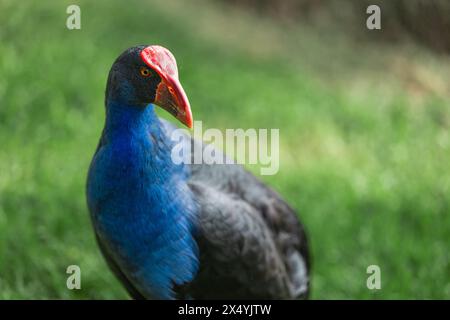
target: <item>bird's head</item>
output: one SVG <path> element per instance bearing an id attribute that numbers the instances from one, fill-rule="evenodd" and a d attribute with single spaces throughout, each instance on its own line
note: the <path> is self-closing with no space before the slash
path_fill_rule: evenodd
<path id="1" fill-rule="evenodd" d="M 163 47 L 155 45 L 150 46 L 137 46 L 128 49 L 117 58 L 112 67 L 109 74 L 106 92 L 106 99 L 110 101 L 122 102 L 134 107 L 145 108 L 151 103 L 159 106 L 163 108 L 188 127 L 191 128 L 193 123 L 192 116 L 188 99 L 179 81 L 176 60 L 170 51 Z"/>

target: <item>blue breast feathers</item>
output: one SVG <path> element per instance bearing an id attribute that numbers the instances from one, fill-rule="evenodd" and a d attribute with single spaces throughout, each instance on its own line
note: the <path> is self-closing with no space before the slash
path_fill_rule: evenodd
<path id="1" fill-rule="evenodd" d="M 94 227 L 101 242 L 109 255 L 138 291 L 145 296 L 162 299 L 173 298 L 173 286 L 189 282 L 194 278 L 198 268 L 198 257 L 197 246 L 193 236 L 196 214 L 196 203 L 187 185 L 189 173 L 186 166 L 174 164 L 171 159 L 171 142 L 164 132 L 152 106 L 145 108 L 130 106 L 117 103 L 108 103 L 106 123 L 101 142 L 90 168 L 87 189 L 87 196 Z"/>

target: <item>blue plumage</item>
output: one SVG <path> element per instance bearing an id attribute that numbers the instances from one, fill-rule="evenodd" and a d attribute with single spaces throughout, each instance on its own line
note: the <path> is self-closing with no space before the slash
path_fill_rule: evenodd
<path id="1" fill-rule="evenodd" d="M 107 113 L 105 127 L 99 148 L 92 162 L 88 180 L 87 197 L 95 229 L 100 239 L 119 266 L 134 282 L 139 284 L 139 291 L 143 294 L 157 298 L 168 299 L 173 297 L 172 284 L 181 284 L 192 280 L 198 268 L 197 248 L 193 235 L 193 221 L 196 210 L 195 203 L 186 183 L 188 173 L 185 165 L 175 165 L 170 158 L 171 146 L 152 105 L 145 108 L 107 100 Z"/>

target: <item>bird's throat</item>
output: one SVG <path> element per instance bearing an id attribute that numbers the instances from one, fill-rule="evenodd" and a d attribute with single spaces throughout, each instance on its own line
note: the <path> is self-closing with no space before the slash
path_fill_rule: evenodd
<path id="1" fill-rule="evenodd" d="M 131 105 L 113 101 L 107 103 L 105 126 L 105 134 L 115 134 L 126 135 L 130 133 L 148 133 L 152 131 L 159 131 L 160 122 L 154 110 L 154 106 L 150 104 L 147 106 Z"/>

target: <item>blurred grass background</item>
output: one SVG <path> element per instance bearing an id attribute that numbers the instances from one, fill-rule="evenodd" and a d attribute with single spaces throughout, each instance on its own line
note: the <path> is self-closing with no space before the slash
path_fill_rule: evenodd
<path id="1" fill-rule="evenodd" d="M 347 32 L 349 25 L 340 20 L 295 16 L 291 19 L 279 19 L 221 1 L 87 1 L 55 1 L 23 2 L 0 0 L 0 299 L 90 298 L 111 299 L 129 297 L 107 268 L 95 243 L 84 198 L 86 172 L 102 129 L 104 116 L 103 98 L 107 74 L 113 61 L 125 48 L 138 44 L 161 44 L 171 49 L 178 61 L 181 81 L 191 101 L 194 117 L 207 127 L 230 128 L 280 128 L 281 168 L 277 175 L 262 178 L 276 189 L 297 209 L 309 232 L 313 256 L 312 299 L 375 299 L 450 298 L 450 167 L 450 80 L 450 61 L 448 55 L 433 51 L 409 39 L 398 41 L 377 41 L 365 30 L 359 36 Z M 66 30 L 66 8 L 70 3 L 81 6 L 82 30 Z M 382 290 L 369 291 L 366 286 L 366 267 L 373 264 L 379 265 L 382 273 Z M 81 291 L 66 289 L 66 267 L 72 264 L 80 265 L 82 273 Z M 350 24 L 350 28 L 366 30 L 363 18 L 360 24 Z"/>

